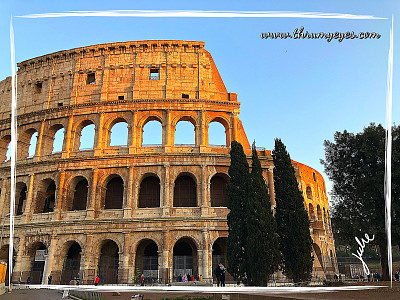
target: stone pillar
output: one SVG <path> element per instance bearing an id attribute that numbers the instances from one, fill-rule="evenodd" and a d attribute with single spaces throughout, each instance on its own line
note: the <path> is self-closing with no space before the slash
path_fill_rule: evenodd
<path id="1" fill-rule="evenodd" d="M 134 198 L 132 186 L 133 184 L 134 172 L 134 168 L 132 167 L 128 167 L 128 172 L 129 170 L 127 185 L 126 200 L 124 204 L 124 218 L 131 218 L 132 216 L 132 206 L 133 198 Z"/>
<path id="2" fill-rule="evenodd" d="M 48 255 L 46 259 L 43 275 L 42 283 L 47 284 L 48 284 L 48 276 L 50 275 L 53 268 L 55 256 L 56 254 L 55 252 L 56 246 L 58 242 L 58 236 L 56 235 L 54 235 L 51 240 L 50 246 L 48 251 Z"/>
<path id="3" fill-rule="evenodd" d="M 208 187 L 207 180 L 207 166 L 205 165 L 201 165 L 201 186 L 200 184 L 201 192 L 201 202 L 200 200 L 201 213 L 202 217 L 204 216 L 208 216 L 209 212 L 209 206 L 211 205 L 207 205 L 207 195 L 208 197 L 207 188 Z"/>
<path id="4" fill-rule="evenodd" d="M 166 123 L 163 127 L 163 137 L 164 151 L 167 152 L 171 152 L 171 147 L 175 146 L 174 145 L 174 128 L 171 123 L 172 121 L 171 112 L 170 110 L 166 110 Z"/>
<path id="5" fill-rule="evenodd" d="M 231 141 L 236 141 L 237 139 L 237 128 L 239 119 L 238 118 L 238 111 L 237 113 L 236 111 L 231 114 L 231 122 L 232 126 L 231 135 Z"/>
<path id="6" fill-rule="evenodd" d="M 164 189 L 163 194 L 163 199 L 161 199 L 162 214 L 165 218 L 166 217 L 170 215 L 170 209 L 172 206 L 172 200 L 170 196 L 170 178 L 169 174 L 170 166 L 169 164 L 164 164 L 164 168 L 165 168 L 163 185 Z"/>
<path id="7" fill-rule="evenodd" d="M 8 212 L 6 211 L 4 211 L 4 206 L 6 202 L 8 191 L 10 188 L 10 179 L 6 178 L 5 178 L 2 183 L 0 198 L 0 212 L 2 212 L 1 215 L 1 220 L 3 220 Z"/>
<path id="8" fill-rule="evenodd" d="M 160 267 L 159 272 L 160 280 L 164 283 L 168 283 L 172 281 L 172 264 L 171 267 L 169 263 L 170 259 L 170 255 L 168 239 L 169 237 L 169 231 L 167 230 L 163 230 L 162 235 L 162 247 L 161 252 L 162 252 L 160 261 L 159 263 Z"/>
<path id="9" fill-rule="evenodd" d="M 54 221 L 59 220 L 61 220 L 61 215 L 64 203 L 63 204 L 63 200 L 64 198 L 67 202 L 69 200 L 62 196 L 64 196 L 63 193 L 65 191 L 64 187 L 65 181 L 66 172 L 63 170 L 60 175 L 59 189 L 58 196 L 56 200 L 55 207 L 54 211 L 53 218 Z"/>
<path id="10" fill-rule="evenodd" d="M 97 253 L 94 253 L 93 244 L 93 236 L 94 235 L 90 234 L 86 236 L 85 258 L 84 263 L 84 275 L 83 280 L 84 284 L 94 284 L 94 281 L 97 274 L 97 264 L 95 260 Z"/>
<path id="11" fill-rule="evenodd" d="M 34 187 L 34 178 L 35 174 L 33 172 L 30 177 L 30 180 L 28 188 L 28 192 L 26 201 L 25 212 L 25 223 L 29 223 L 31 219 L 32 214 L 32 210 L 34 210 L 32 206 L 34 203 L 34 198 L 33 200 L 34 195 L 33 193 Z"/>
<path id="12" fill-rule="evenodd" d="M 198 115 L 199 115 L 198 119 L 200 120 L 200 126 L 196 126 L 196 132 L 197 136 L 196 140 L 198 140 L 198 143 L 200 147 L 200 152 L 206 152 L 207 150 L 208 144 L 207 131 L 208 131 L 206 127 L 208 127 L 205 123 L 205 111 L 203 110 L 201 111 L 200 111 Z"/>
<path id="13" fill-rule="evenodd" d="M 137 111 L 135 110 L 132 111 L 133 119 L 133 123 L 131 126 L 131 132 L 130 141 L 128 141 L 128 148 L 129 154 L 133 154 L 136 153 L 137 143 Z M 128 140 L 129 138 L 129 133 L 128 135 Z"/>
<path id="14" fill-rule="evenodd" d="M 41 122 L 41 127 L 40 132 L 38 136 L 38 139 L 36 147 L 35 156 L 37 161 L 39 161 L 41 157 L 42 153 L 43 151 L 44 153 L 44 144 L 43 140 L 44 136 L 44 131 L 46 119 L 43 119 L 42 124 Z"/>
<path id="15" fill-rule="evenodd" d="M 199 269 L 199 275 L 200 273 L 203 277 L 204 278 L 208 278 L 210 277 L 209 254 L 209 247 L 208 234 L 206 229 L 203 229 L 202 232 L 203 246 L 203 250 L 202 248 L 201 253 L 202 261 L 201 259 L 202 265 L 201 273 Z"/>
<path id="16" fill-rule="evenodd" d="M 90 191 L 90 196 L 88 197 L 87 210 L 86 219 L 94 219 L 96 210 L 95 207 L 96 202 L 97 188 L 98 174 L 99 170 L 97 169 L 93 169 L 92 180 L 91 184 L 92 183 Z M 100 201 L 100 199 L 97 200 Z"/>
<path id="17" fill-rule="evenodd" d="M 14 266 L 12 278 L 13 278 L 13 282 L 17 282 L 19 283 L 22 279 L 22 263 L 25 245 L 25 237 L 23 234 L 19 239 L 19 246 L 17 255 L 16 260 Z"/>
<path id="18" fill-rule="evenodd" d="M 118 272 L 118 283 L 121 284 L 128 284 L 129 282 L 130 277 L 129 258 L 130 241 L 130 237 L 129 234 L 124 234 L 124 241 L 123 250 L 120 254 L 120 266 Z"/>
<path id="19" fill-rule="evenodd" d="M 268 189 L 271 201 L 271 205 L 274 207 L 276 206 L 275 197 L 274 186 L 273 171 L 273 167 L 271 166 L 272 167 L 268 167 L 267 171 L 268 181 Z"/>
<path id="20" fill-rule="evenodd" d="M 94 156 L 100 156 L 104 147 L 104 139 L 103 141 L 104 132 L 103 134 L 104 128 L 104 119 L 105 117 L 104 112 L 100 112 L 99 115 L 99 121 L 97 129 L 95 133 L 95 140 L 94 145 L 95 143 L 94 150 Z"/>
<path id="21" fill-rule="evenodd" d="M 69 119 L 67 132 L 65 134 L 65 149 L 62 154 L 62 158 L 69 158 L 70 156 L 71 151 L 73 151 L 74 146 L 75 148 L 73 137 L 74 139 L 73 129 L 72 131 L 73 123 L 74 119 L 73 116 L 70 116 Z"/>

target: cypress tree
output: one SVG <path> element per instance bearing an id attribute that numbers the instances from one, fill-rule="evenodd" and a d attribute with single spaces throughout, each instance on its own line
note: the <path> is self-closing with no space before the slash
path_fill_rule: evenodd
<path id="1" fill-rule="evenodd" d="M 277 225 L 284 273 L 295 282 L 308 281 L 311 279 L 313 262 L 312 251 L 312 246 L 313 242 L 310 233 L 310 225 L 308 215 L 304 205 L 302 194 L 299 189 L 294 170 L 290 157 L 283 142 L 279 139 L 275 139 L 275 146 L 272 154 L 274 165 L 274 180 L 276 207 L 276 214 L 275 214 Z"/>
<path id="2" fill-rule="evenodd" d="M 261 166 L 254 143 L 252 149 L 251 193 L 249 200 L 247 211 L 247 224 L 248 228 L 247 247 L 247 263 L 248 285 L 263 286 L 267 284 L 270 275 L 274 273 L 278 268 L 280 260 L 280 255 L 278 239 L 276 231 L 276 222 L 271 210 L 271 203 L 266 184 L 263 177 Z"/>
<path id="3" fill-rule="evenodd" d="M 229 229 L 229 234 L 227 240 L 227 249 L 228 271 L 236 281 L 246 283 L 247 281 L 246 266 L 247 268 L 246 257 L 247 227 L 246 220 L 246 205 L 250 190 L 250 180 L 249 167 L 246 156 L 244 153 L 242 145 L 238 142 L 232 140 L 230 153 L 231 161 L 228 173 L 230 177 L 230 181 L 227 185 L 228 199 L 228 207 L 230 211 L 227 217 L 227 221 Z"/>

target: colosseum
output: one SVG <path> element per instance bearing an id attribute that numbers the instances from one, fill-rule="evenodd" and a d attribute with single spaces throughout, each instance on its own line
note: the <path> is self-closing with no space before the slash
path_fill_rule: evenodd
<path id="1" fill-rule="evenodd" d="M 82 283 L 92 283 L 98 274 L 104 284 L 134 284 L 139 274 L 167 283 L 175 280 L 179 274 L 187 273 L 201 276 L 206 280 L 211 280 L 213 267 L 219 262 L 226 263 L 227 216 L 228 212 L 226 187 L 230 162 L 229 149 L 231 141 L 236 140 L 242 144 L 251 163 L 251 148 L 239 117 L 240 107 L 236 94 L 227 91 L 211 55 L 204 48 L 204 42 L 172 40 L 150 40 L 142 41 L 111 43 L 60 51 L 18 63 L 17 104 L 18 133 L 17 138 L 17 165 L 15 205 L 15 227 L 12 281 L 18 283 L 31 278 L 31 283 L 46 283 L 50 274 L 54 284 L 67 284 L 78 273 Z M 333 276 L 337 269 L 327 196 L 323 177 L 315 170 L 301 163 L 293 162 L 306 209 L 309 213 L 315 258 L 313 272 L 314 279 Z M 0 259 L 8 262 L 11 182 L 8 150 L 11 139 L 11 77 L 0 82 L 0 193 L 1 232 Z M 274 208 L 273 164 L 270 150 L 257 148 Z M 177 144 L 178 126 L 183 123 L 192 127 L 193 144 Z M 144 144 L 146 127 L 154 123 L 160 134 L 160 144 Z M 216 125 L 225 137 L 221 145 L 209 144 L 209 128 Z M 113 127 L 122 125 L 124 144 L 115 145 Z M 94 141 L 88 149 L 81 146 L 89 141 Z M 86 135 L 91 129 L 94 136 Z"/>

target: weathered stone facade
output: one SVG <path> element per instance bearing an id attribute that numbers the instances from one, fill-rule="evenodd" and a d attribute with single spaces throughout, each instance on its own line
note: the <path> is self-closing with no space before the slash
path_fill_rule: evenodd
<path id="1" fill-rule="evenodd" d="M 104 44 L 57 52 L 18 63 L 18 123 L 17 180 L 15 214 L 15 264 L 12 280 L 24 283 L 29 275 L 33 281 L 46 281 L 50 273 L 54 283 L 65 283 L 78 274 L 84 283 L 92 283 L 98 273 L 105 283 L 132 283 L 139 270 L 149 276 L 158 276 L 163 281 L 170 281 L 180 272 L 191 272 L 206 279 L 212 277 L 212 262 L 224 260 L 228 230 L 225 186 L 228 181 L 229 146 L 232 139 L 241 142 L 247 154 L 251 155 L 251 149 L 242 125 L 238 117 L 240 104 L 235 93 L 228 93 L 211 56 L 204 48 L 204 42 L 158 40 Z M 294 162 L 300 186 L 304 192 L 305 206 L 309 209 L 316 257 L 315 268 L 319 276 L 332 275 L 336 268 L 334 244 L 330 223 L 328 201 L 322 176 L 310 167 Z M 10 119 L 11 79 L 0 81 L 0 161 L 0 210 L 4 236 L 0 251 L 0 259 L 7 259 L 10 192 L 10 162 L 4 160 L 11 137 Z M 195 145 L 175 145 L 175 129 L 179 121 L 189 121 L 194 127 Z M 149 121 L 158 121 L 162 128 L 162 145 L 143 146 L 143 128 Z M 271 198 L 274 206 L 273 165 L 270 150 L 260 150 L 259 154 Z M 208 127 L 213 121 L 222 124 L 225 130 L 226 142 L 222 148 L 208 144 Z M 128 125 L 127 146 L 110 146 L 111 128 L 120 121 Z M 92 124 L 96 127 L 93 148 L 86 150 L 80 149 L 82 129 Z M 64 128 L 64 136 L 61 152 L 53 153 L 54 134 Z M 29 156 L 29 145 L 35 132 L 38 136 L 34 156 Z M 37 254 L 43 249 L 45 263 Z"/>

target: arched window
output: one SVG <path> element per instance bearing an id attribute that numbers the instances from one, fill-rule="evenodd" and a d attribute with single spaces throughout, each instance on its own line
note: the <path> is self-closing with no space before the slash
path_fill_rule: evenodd
<path id="1" fill-rule="evenodd" d="M 146 123 L 143 128 L 142 139 L 142 147 L 150 146 L 155 145 L 162 145 L 162 126 L 160 121 L 158 120 L 151 120 Z"/>
<path id="2" fill-rule="evenodd" d="M 54 136 L 53 146 L 53 150 L 52 153 L 55 153 L 62 152 L 64 136 L 64 128 L 61 128 L 57 130 Z"/>
<path id="3" fill-rule="evenodd" d="M 311 200 L 312 200 L 312 191 L 310 186 L 307 186 L 306 190 L 307 198 Z"/>
<path id="4" fill-rule="evenodd" d="M 209 146 L 226 146 L 227 141 L 226 136 L 225 127 L 220 123 L 216 121 L 209 123 L 208 132 L 208 140 Z"/>
<path id="5" fill-rule="evenodd" d="M 17 183 L 17 188 L 21 190 L 19 194 L 17 210 L 16 211 L 16 215 L 22 215 L 23 213 L 23 209 L 24 203 L 26 199 L 27 193 L 27 188 L 25 184 L 23 183 Z M 20 185 L 22 186 L 19 186 Z"/>
<path id="6" fill-rule="evenodd" d="M 160 207 L 160 179 L 154 176 L 150 176 L 143 179 L 140 185 L 139 198 L 138 208 L 143 208 Z"/>
<path id="7" fill-rule="evenodd" d="M 317 206 L 317 218 L 319 221 L 322 220 L 322 214 L 321 209 L 319 203 Z"/>
<path id="8" fill-rule="evenodd" d="M 227 193 L 226 186 L 228 182 L 225 178 L 219 175 L 212 176 L 210 188 L 211 206 L 214 207 L 227 207 L 228 203 L 227 198 Z"/>
<path id="9" fill-rule="evenodd" d="M 79 150 L 92 149 L 93 149 L 94 145 L 95 129 L 95 125 L 92 123 L 83 127 L 81 131 L 80 142 Z"/>
<path id="10" fill-rule="evenodd" d="M 185 175 L 180 175 L 175 181 L 173 207 L 195 207 L 197 202 L 196 199 L 197 199 L 196 184 L 192 177 Z"/>
<path id="11" fill-rule="evenodd" d="M 28 151 L 28 158 L 30 158 L 34 156 L 36 152 L 36 148 L 38 136 L 38 132 L 35 131 L 32 135 L 30 141 L 30 143 Z"/>
<path id="12" fill-rule="evenodd" d="M 1 162 L 9 160 L 11 155 L 11 137 L 12 136 L 8 135 L 0 139 L 0 158 Z"/>
<path id="13" fill-rule="evenodd" d="M 82 179 L 76 184 L 75 189 L 73 202 L 72 206 L 72 210 L 84 210 L 86 209 L 88 190 L 88 182 L 86 179 Z"/>
<path id="14" fill-rule="evenodd" d="M 45 201 L 44 206 L 43 213 L 52 212 L 53 212 L 55 204 L 55 194 L 56 186 L 53 180 L 50 185 L 48 187 L 46 191 L 45 197 Z"/>
<path id="15" fill-rule="evenodd" d="M 315 213 L 313 205 L 310 203 L 309 204 L 309 212 L 310 220 L 313 221 L 315 220 Z"/>
<path id="16" fill-rule="evenodd" d="M 189 121 L 182 120 L 177 123 L 175 133 L 175 140 L 174 144 L 179 146 L 180 145 L 195 145 L 195 126 Z"/>
<path id="17" fill-rule="evenodd" d="M 120 176 L 113 178 L 108 182 L 106 187 L 105 204 L 104 208 L 107 209 L 122 209 L 123 205 L 123 204 L 124 183 L 122 179 Z"/>
<path id="18" fill-rule="evenodd" d="M 119 121 L 113 125 L 111 129 L 110 142 L 110 146 L 127 146 L 128 134 L 128 124 L 124 121 Z"/>

